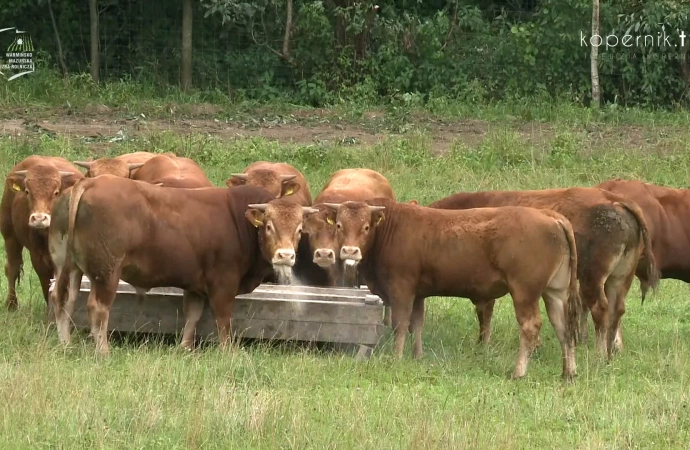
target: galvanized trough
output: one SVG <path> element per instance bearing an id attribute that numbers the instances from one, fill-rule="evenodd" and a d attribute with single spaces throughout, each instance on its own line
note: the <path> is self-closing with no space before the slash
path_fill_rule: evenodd
<path id="1" fill-rule="evenodd" d="M 359 357 L 368 357 L 384 333 L 382 300 L 365 287 L 355 288 L 327 288 L 307 286 L 277 285 L 264 283 L 251 293 L 237 296 L 233 306 L 232 317 L 233 334 L 238 337 L 275 340 L 289 340 L 361 345 Z M 166 334 L 180 334 L 184 326 L 184 317 L 182 307 L 182 290 L 177 288 L 154 288 L 148 292 L 145 301 L 139 301 L 132 286 L 120 280 L 115 301 L 110 309 L 108 331 Z M 75 328 L 88 330 L 90 326 L 86 304 L 90 289 L 89 279 L 84 275 L 72 318 Z M 217 331 L 211 310 L 207 302 L 195 334 L 205 339 L 216 337 Z"/>

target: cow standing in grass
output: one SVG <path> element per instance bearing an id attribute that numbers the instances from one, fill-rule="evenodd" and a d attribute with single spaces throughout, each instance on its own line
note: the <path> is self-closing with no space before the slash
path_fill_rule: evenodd
<path id="1" fill-rule="evenodd" d="M 658 282 L 658 274 L 647 227 L 643 214 L 636 204 L 619 195 L 601 189 L 574 187 L 576 188 L 515 191 L 490 191 L 455 194 L 432 203 L 429 207 L 443 209 L 464 209 L 508 206 L 512 205 L 548 209 L 561 213 L 572 223 L 577 241 L 579 263 L 578 276 L 584 302 L 591 312 L 596 331 L 596 345 L 600 353 L 611 357 L 614 349 L 622 349 L 621 319 L 625 311 L 625 299 L 634 277 L 638 259 L 643 256 L 650 262 L 646 268 L 650 287 L 655 287 Z M 494 305 L 492 300 L 476 307 L 480 323 L 490 323 Z M 584 339 L 587 329 L 587 311 L 583 307 L 579 335 Z"/>
<path id="2" fill-rule="evenodd" d="M 407 330 L 415 335 L 413 356 L 421 357 L 425 298 L 432 296 L 467 297 L 476 304 L 497 299 L 510 292 L 520 328 L 520 346 L 513 378 L 523 377 L 526 373 L 530 354 L 537 345 L 541 324 L 539 298 L 544 298 L 548 315 L 562 348 L 563 377 L 569 379 L 575 375 L 575 335 L 578 325 L 578 314 L 581 307 L 577 281 L 577 251 L 571 224 L 565 217 L 552 211 L 521 207 L 483 208 L 464 211 L 447 211 L 383 199 L 377 199 L 364 202 L 345 202 L 341 204 L 326 204 L 331 209 L 330 218 L 336 225 L 336 241 L 341 259 L 358 267 L 372 293 L 378 295 L 391 306 L 395 337 L 394 354 L 401 357 Z"/>
<path id="3" fill-rule="evenodd" d="M 91 287 L 87 305 L 97 352 L 109 354 L 107 334 L 109 311 L 114 300 L 120 279 L 139 289 L 147 290 L 156 287 L 176 287 L 184 290 L 183 300 L 185 319 L 182 341 L 182 347 L 192 348 L 195 327 L 203 312 L 204 300 L 208 298 L 216 321 L 221 346 L 225 346 L 230 338 L 230 322 L 232 305 L 236 295 L 252 292 L 271 271 L 295 264 L 293 256 L 302 224 L 303 208 L 296 204 L 273 199 L 272 195 L 260 188 L 246 186 L 234 189 L 214 188 L 165 188 L 134 180 L 106 175 L 97 178 L 85 179 L 75 185 L 71 196 L 62 196 L 54 209 L 55 222 L 50 234 L 52 257 L 59 269 L 58 285 L 69 279 L 69 291 L 66 301 L 61 289 L 55 288 L 53 299 L 60 340 L 66 343 L 70 341 L 70 321 L 83 273 L 90 279 Z M 273 216 L 291 217 L 281 222 L 292 229 L 279 229 L 272 233 L 265 226 Z"/>
<path id="4" fill-rule="evenodd" d="M 643 214 L 648 228 L 653 254 L 662 279 L 675 279 L 690 283 L 690 189 L 676 189 L 633 180 L 614 179 L 600 183 L 596 187 L 624 196 L 639 206 Z M 649 278 L 649 262 L 643 254 L 637 266 L 636 275 L 639 279 L 644 302 L 644 295 L 654 280 Z"/>
<path id="5" fill-rule="evenodd" d="M 83 177 L 78 168 L 62 157 L 30 156 L 13 167 L 6 178 L 2 200 L 0 204 L 0 232 L 4 240 L 6 253 L 5 274 L 8 280 L 8 289 L 6 305 L 9 310 L 15 310 L 18 306 L 16 287 L 23 264 L 22 252 L 24 247 L 29 250 L 32 265 L 40 281 L 43 295 L 48 305 L 50 281 L 54 274 L 54 269 L 48 249 L 48 229 L 51 223 L 53 205 L 61 192 Z"/>

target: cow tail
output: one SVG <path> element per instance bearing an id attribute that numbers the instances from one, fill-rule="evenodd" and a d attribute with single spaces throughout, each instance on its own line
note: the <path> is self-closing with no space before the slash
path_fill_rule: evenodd
<path id="1" fill-rule="evenodd" d="M 578 264 L 577 249 L 572 225 L 569 221 L 561 219 L 557 219 L 558 224 L 562 227 L 569 247 L 570 259 L 570 278 L 568 298 L 566 309 L 566 331 L 567 339 L 577 341 L 579 338 L 579 323 L 581 311 L 583 311 L 584 307 L 580 293 L 579 285 L 577 277 Z"/>
<path id="2" fill-rule="evenodd" d="M 618 201 L 617 204 L 626 209 L 629 213 L 633 215 L 638 223 L 644 247 L 642 256 L 647 262 L 644 268 L 645 272 L 643 277 L 640 277 L 641 303 L 643 304 L 647 293 L 650 288 L 655 291 L 658 287 L 660 276 L 657 264 L 652 249 L 652 245 L 647 226 L 642 212 L 638 206 L 632 202 Z"/>
<path id="3" fill-rule="evenodd" d="M 73 244 L 75 223 L 76 223 L 76 216 L 80 200 L 86 188 L 83 184 L 90 178 L 82 178 L 75 183 L 72 189 L 69 202 L 68 226 L 67 243 L 68 255 L 70 252 Z"/>

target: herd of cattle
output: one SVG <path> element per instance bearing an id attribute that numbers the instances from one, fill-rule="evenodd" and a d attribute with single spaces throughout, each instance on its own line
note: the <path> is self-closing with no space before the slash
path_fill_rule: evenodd
<path id="1" fill-rule="evenodd" d="M 62 157 L 31 156 L 18 163 L 8 174 L 0 207 L 0 227 L 6 248 L 7 308 L 18 308 L 16 288 L 21 269 L 23 247 L 28 249 L 48 307 L 53 311 L 60 342 L 69 343 L 71 318 L 83 274 L 92 283 L 87 303 L 92 335 L 99 353 L 109 354 L 107 330 L 109 313 L 120 279 L 134 286 L 142 298 L 150 288 L 168 286 L 182 289 L 185 321 L 181 345 L 193 347 L 195 328 L 207 299 L 217 322 L 219 342 L 224 347 L 230 337 L 231 311 L 235 296 L 252 292 L 261 282 L 296 283 L 317 286 L 355 286 L 364 283 L 385 302 L 384 323 L 394 329 L 394 353 L 401 357 L 407 332 L 414 334 L 414 357 L 422 356 L 422 331 L 426 298 L 432 296 L 468 297 L 475 306 L 479 324 L 479 342 L 489 342 L 495 300 L 510 293 L 520 328 L 519 350 L 513 378 L 525 376 L 531 352 L 541 343 L 539 299 L 544 298 L 547 314 L 561 344 L 564 378 L 572 378 L 576 374 L 575 345 L 587 339 L 588 311 L 594 322 L 597 349 L 605 356 L 622 347 L 621 319 L 625 311 L 625 300 L 635 276 L 640 279 L 642 297 L 664 277 L 690 282 L 689 227 L 681 217 L 690 217 L 688 192 L 635 181 L 609 180 L 595 187 L 518 191 L 492 191 L 455 194 L 422 207 L 417 201 L 397 202 L 392 187 L 384 176 L 367 168 L 336 171 L 313 201 L 306 178 L 297 169 L 285 163 L 257 162 L 226 180 L 227 189 L 214 186 L 195 161 L 170 154 L 138 152 L 109 158 L 71 163 Z M 53 277 L 57 283 L 52 291 L 48 290 Z"/>

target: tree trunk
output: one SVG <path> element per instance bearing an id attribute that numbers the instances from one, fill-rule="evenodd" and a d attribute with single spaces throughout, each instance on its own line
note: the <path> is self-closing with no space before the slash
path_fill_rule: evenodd
<path id="1" fill-rule="evenodd" d="M 598 70 L 598 49 L 601 42 L 601 38 L 599 34 L 599 0 L 593 0 L 592 11 L 592 38 L 590 39 L 591 51 L 591 71 L 592 93 L 592 105 L 598 108 L 601 104 L 601 95 Z M 595 34 L 598 38 L 597 45 L 593 45 L 594 38 Z"/>
<path id="2" fill-rule="evenodd" d="M 181 67 L 181 89 L 184 91 L 188 91 L 192 86 L 192 21 L 193 15 L 192 0 L 183 0 L 182 36 Z"/>
<path id="3" fill-rule="evenodd" d="M 68 72 L 63 53 L 61 43 L 60 37 L 55 18 L 53 13 L 52 4 L 51 0 L 47 0 L 47 4 L 52 25 L 56 41 L 58 52 L 58 59 L 60 66 L 61 72 L 63 77 L 66 77 Z"/>
<path id="4" fill-rule="evenodd" d="M 98 0 L 89 0 L 90 20 L 90 36 L 91 58 L 90 62 L 91 68 L 91 74 L 92 78 L 95 83 L 99 83 L 99 67 L 100 63 L 99 52 L 99 23 L 98 4 Z"/>

